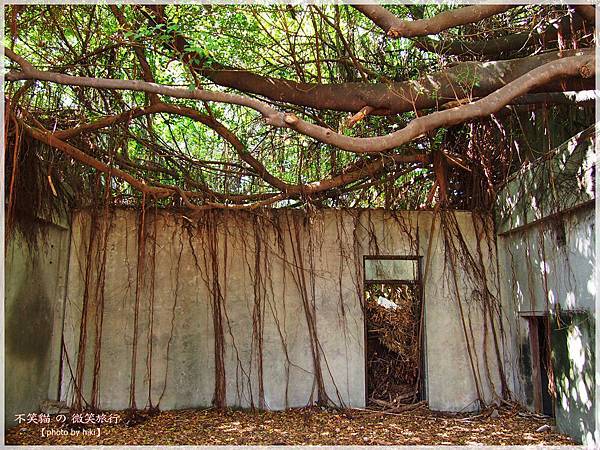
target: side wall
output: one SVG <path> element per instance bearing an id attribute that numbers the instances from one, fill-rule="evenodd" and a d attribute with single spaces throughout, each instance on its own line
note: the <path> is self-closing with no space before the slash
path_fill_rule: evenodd
<path id="1" fill-rule="evenodd" d="M 94 221 L 87 211 L 74 216 L 64 330 L 65 349 L 61 395 L 67 402 L 77 401 L 71 370 L 81 385 L 84 401 L 108 409 L 154 406 L 164 409 L 209 406 L 224 391 L 224 403 L 230 406 L 255 406 L 276 409 L 306 405 L 328 397 L 334 404 L 359 407 L 365 406 L 364 322 L 361 303 L 363 255 L 423 255 L 427 399 L 432 409 L 447 410 L 476 410 L 478 394 L 488 403 L 502 390 L 498 365 L 505 353 L 498 321 L 491 324 L 481 299 L 486 299 L 488 311 L 499 308 L 495 248 L 491 225 L 467 213 L 438 215 L 435 220 L 432 212 L 405 212 L 392 214 L 377 210 L 326 210 L 310 216 L 298 211 L 274 211 L 258 214 L 243 212 L 211 211 L 194 220 L 173 214 L 115 210 L 108 222 Z M 140 228 L 147 236 L 139 241 Z"/>
<path id="2" fill-rule="evenodd" d="M 508 365 L 512 378 L 512 386 L 518 400 L 534 410 L 534 374 L 528 317 L 545 316 L 550 320 L 551 355 L 556 389 L 554 408 L 558 429 L 587 445 L 596 445 L 600 442 L 595 423 L 595 301 L 596 291 L 595 268 L 595 224 L 593 172 L 594 159 L 593 128 L 575 137 L 558 148 L 553 157 L 536 165 L 510 182 L 501 195 L 498 222 L 498 256 L 503 301 L 507 306 L 514 354 Z"/>
<path id="3" fill-rule="evenodd" d="M 60 340 L 65 288 L 69 234 L 68 229 L 52 224 L 43 224 L 36 248 L 30 248 L 23 238 L 18 234 L 10 240 L 6 248 L 5 263 L 5 386 L 5 423 L 7 427 L 15 424 L 15 415 L 36 412 L 43 401 L 57 398 L 58 373 L 60 354 Z"/>

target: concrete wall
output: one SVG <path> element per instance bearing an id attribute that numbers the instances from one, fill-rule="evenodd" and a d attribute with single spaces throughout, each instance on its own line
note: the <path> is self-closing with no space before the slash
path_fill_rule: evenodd
<path id="1" fill-rule="evenodd" d="M 5 398 L 5 423 L 7 427 L 15 424 L 15 414 L 25 414 L 38 411 L 40 403 L 48 399 L 56 399 L 58 392 L 58 373 L 60 354 L 60 342 L 69 237 L 69 231 L 62 226 L 46 223 L 41 225 L 36 247 L 29 247 L 27 242 L 18 234 L 8 242 L 5 258 Z"/>
<path id="2" fill-rule="evenodd" d="M 316 400 L 315 372 L 302 291 L 311 311 L 314 306 L 320 363 L 327 393 L 334 403 L 360 407 L 365 405 L 364 321 L 361 307 L 363 255 L 423 255 L 427 399 L 434 410 L 467 410 L 477 408 L 475 378 L 486 401 L 491 401 L 501 388 L 490 325 L 484 325 L 480 298 L 483 292 L 495 298 L 498 293 L 493 233 L 469 213 L 461 212 L 444 217 L 455 229 L 452 245 L 469 252 L 487 278 L 483 286 L 460 262 L 453 277 L 439 215 L 432 226 L 433 212 L 404 212 L 393 215 L 379 210 L 326 210 L 307 217 L 303 212 L 279 210 L 261 214 L 215 211 L 193 219 L 159 212 L 155 220 L 149 212 L 144 219 L 147 225 L 146 255 L 156 252 L 154 275 L 150 256 L 146 256 L 147 271 L 138 299 L 137 348 L 135 363 L 135 406 L 160 405 L 162 409 L 210 406 L 215 390 L 215 337 L 213 316 L 215 279 L 219 279 L 225 347 L 225 373 L 228 406 L 259 405 L 261 354 L 265 407 L 276 409 L 305 405 Z M 106 254 L 103 297 L 104 314 L 96 313 L 101 300 L 88 288 L 89 303 L 86 330 L 84 393 L 89 402 L 93 376 L 96 332 L 103 316 L 98 378 L 98 406 L 109 409 L 125 408 L 129 405 L 135 318 L 138 212 L 117 209 L 112 215 Z M 69 363 L 75 368 L 79 346 L 91 220 L 88 212 L 79 212 L 74 216 L 65 321 L 65 341 Z M 70 402 L 73 397 L 73 382 L 64 364 L 62 397 Z M 262 350 L 255 325 L 258 316 L 262 325 Z M 264 277 L 254 277 L 257 263 Z M 473 367 L 470 362 L 467 341 L 474 358 Z M 506 353 L 501 341 L 498 351 Z M 103 256 L 94 249 L 94 258 Z M 460 307 L 466 322 L 461 322 Z"/>
<path id="3" fill-rule="evenodd" d="M 509 364 L 513 391 L 523 403 L 533 409 L 530 337 L 527 316 L 549 315 L 552 325 L 552 352 L 553 368 L 557 389 L 555 412 L 558 429 L 589 445 L 599 442 L 595 422 L 594 400 L 595 364 L 595 222 L 593 176 L 594 154 L 594 128 L 575 137 L 558 148 L 552 157 L 535 165 L 509 182 L 500 196 L 498 223 L 498 255 L 503 303 L 507 305 L 507 316 L 512 317 L 509 328 L 514 354 Z"/>

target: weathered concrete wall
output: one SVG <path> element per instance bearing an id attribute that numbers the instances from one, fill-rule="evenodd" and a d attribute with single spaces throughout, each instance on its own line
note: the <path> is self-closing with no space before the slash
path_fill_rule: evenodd
<path id="1" fill-rule="evenodd" d="M 596 158 L 594 148 L 596 127 L 590 127 L 559 146 L 545 158 L 535 162 L 513 175 L 498 194 L 496 212 L 497 232 L 502 234 L 522 228 L 587 203 L 593 204 L 595 198 L 594 169 Z"/>
<path id="2" fill-rule="evenodd" d="M 41 225 L 41 231 L 36 248 L 31 249 L 20 235 L 16 234 L 7 244 L 5 260 L 5 423 L 7 427 L 14 425 L 15 414 L 25 414 L 38 411 L 41 402 L 48 399 L 56 399 L 58 391 L 58 372 L 60 353 L 60 341 L 69 237 L 68 229 L 51 224 Z"/>
<path id="3" fill-rule="evenodd" d="M 559 222 L 551 220 L 526 229 L 498 237 L 502 248 L 501 261 L 505 269 L 502 278 L 518 313 L 542 313 L 549 310 L 595 311 L 595 279 L 594 274 L 595 254 L 594 250 L 595 240 L 595 225 L 594 208 L 584 207 L 561 217 Z M 565 240 L 557 239 L 557 227 L 563 227 Z"/>
<path id="4" fill-rule="evenodd" d="M 504 281 L 502 290 L 507 302 L 514 302 L 511 310 L 515 317 L 510 334 L 516 351 L 512 364 L 514 391 L 523 402 L 532 408 L 530 360 L 528 316 L 544 315 L 548 310 L 553 317 L 561 317 L 560 327 L 553 319 L 553 328 L 564 329 L 566 334 L 561 334 L 562 341 L 552 337 L 553 367 L 559 394 L 555 406 L 557 424 L 560 430 L 585 443 L 593 444 L 595 430 L 594 419 L 595 341 L 594 337 L 596 284 L 594 275 L 595 265 L 595 254 L 594 209 L 589 207 L 574 211 L 562 217 L 567 242 L 557 242 L 555 222 L 541 223 L 521 231 L 502 236 L 498 240 L 501 277 Z M 573 324 L 569 317 L 577 317 Z M 567 350 L 567 354 L 559 349 L 563 347 Z"/>
<path id="5" fill-rule="evenodd" d="M 500 303 L 494 237 L 490 228 L 483 226 L 470 212 L 455 215 L 458 237 L 451 240 L 457 248 L 450 250 L 444 236 L 444 226 L 437 220 L 434 231 L 429 265 L 425 279 L 425 308 L 427 349 L 426 353 L 427 369 L 428 401 L 432 409 L 446 411 L 468 411 L 477 409 L 478 391 L 485 404 L 494 401 L 503 388 L 500 372 L 505 353 L 500 321 L 502 308 Z M 457 241 L 465 247 L 461 249 Z M 422 255 L 428 252 L 423 248 Z"/>
<path id="6" fill-rule="evenodd" d="M 138 296 L 137 337 L 135 361 L 135 406 L 159 405 L 162 409 L 210 406 L 215 390 L 215 311 L 221 310 L 224 344 L 224 363 L 228 406 L 260 406 L 261 364 L 265 407 L 275 409 L 305 405 L 316 400 L 317 393 L 307 310 L 316 316 L 317 349 L 326 392 L 334 403 L 360 407 L 365 405 L 364 319 L 361 309 L 363 255 L 423 255 L 427 398 L 432 408 L 443 410 L 476 409 L 477 387 L 488 402 L 501 390 L 495 351 L 489 323 L 484 325 L 480 296 L 498 296 L 494 241 L 490 229 L 469 213 L 458 212 L 443 219 L 456 229 L 452 241 L 459 259 L 467 249 L 486 279 L 483 285 L 459 262 L 453 275 L 439 215 L 432 226 L 433 212 L 405 212 L 394 215 L 378 210 L 325 210 L 308 217 L 303 212 L 279 210 L 261 215 L 244 212 L 210 212 L 195 220 L 159 212 L 155 219 L 149 211 L 144 218 L 148 232 L 145 253 L 146 274 Z M 93 293 L 98 270 L 88 271 L 88 307 L 83 384 L 84 397 L 90 402 L 95 363 L 97 367 L 97 403 L 101 408 L 116 409 L 129 407 L 135 322 L 139 213 L 119 209 L 112 214 L 106 249 L 103 300 Z M 74 217 L 65 320 L 65 342 L 69 364 L 75 369 L 78 357 L 87 260 L 104 256 L 95 249 L 88 254 L 91 221 L 89 213 L 79 212 Z M 66 363 L 63 372 L 62 398 L 72 401 L 74 390 Z M 101 329 L 99 358 L 94 363 L 97 331 Z M 499 353 L 506 352 L 500 340 Z M 155 251 L 155 268 L 150 256 Z M 475 361 L 471 366 L 469 348 Z M 103 303 L 104 314 L 97 308 Z"/>
<path id="7" fill-rule="evenodd" d="M 514 354 L 509 364 L 512 377 L 512 389 L 523 403 L 533 408 L 532 361 L 528 323 L 526 317 L 549 314 L 552 325 L 552 359 L 557 391 L 555 408 L 558 429 L 589 445 L 600 443 L 595 424 L 594 398 L 595 368 L 595 303 L 596 291 L 595 268 L 595 223 L 593 175 L 594 151 L 593 128 L 575 137 L 557 149 L 553 157 L 535 165 L 509 182 L 500 196 L 498 224 L 498 255 L 503 303 L 507 305 L 507 315 L 512 318 L 509 328 Z"/>

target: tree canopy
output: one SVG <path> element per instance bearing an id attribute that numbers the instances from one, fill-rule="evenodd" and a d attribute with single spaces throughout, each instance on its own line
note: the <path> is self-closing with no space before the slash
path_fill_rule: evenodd
<path id="1" fill-rule="evenodd" d="M 72 205 L 90 204 L 102 197 L 125 205 L 151 201 L 161 206 L 194 210 L 210 208 L 253 208 L 269 206 L 432 208 L 490 209 L 495 193 L 507 176 L 594 121 L 594 6 L 579 5 L 354 5 L 184 5 L 15 5 L 6 7 L 5 75 L 7 188 L 10 208 L 42 207 L 42 198 L 60 198 Z"/>

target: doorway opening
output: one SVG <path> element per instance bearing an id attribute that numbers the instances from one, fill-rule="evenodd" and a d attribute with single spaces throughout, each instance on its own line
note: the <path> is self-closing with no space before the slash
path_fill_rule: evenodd
<path id="1" fill-rule="evenodd" d="M 405 404 L 415 403 L 423 399 L 423 372 L 422 368 L 423 338 L 423 318 L 420 256 L 365 256 L 364 262 L 365 284 L 365 294 L 366 378 L 367 406 L 390 409 Z"/>
<path id="2" fill-rule="evenodd" d="M 553 366 L 551 356 L 551 326 L 548 316 L 543 316 L 534 316 L 528 317 L 531 350 L 532 370 L 532 378 L 534 407 L 537 412 L 554 418 L 554 383 Z"/>

